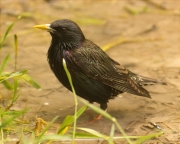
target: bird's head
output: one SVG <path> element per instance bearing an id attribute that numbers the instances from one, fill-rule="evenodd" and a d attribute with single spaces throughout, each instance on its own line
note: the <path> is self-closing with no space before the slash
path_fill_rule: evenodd
<path id="1" fill-rule="evenodd" d="M 73 47 L 74 48 L 79 46 L 85 39 L 84 35 L 78 25 L 74 22 L 70 20 L 66 19 L 61 19 L 63 20 L 57 20 L 53 22 L 50 24 L 36 25 L 33 27 L 38 28 L 48 31 L 51 35 L 53 40 L 65 46 Z"/>

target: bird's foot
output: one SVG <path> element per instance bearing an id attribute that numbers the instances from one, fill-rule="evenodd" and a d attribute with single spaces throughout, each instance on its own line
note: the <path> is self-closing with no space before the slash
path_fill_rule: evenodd
<path id="1" fill-rule="evenodd" d="M 101 113 L 100 115 L 99 113 L 94 119 L 87 123 L 90 124 L 91 124 L 101 119 L 102 117 Z M 103 110 L 106 111 L 107 111 L 107 109 Z"/>
<path id="2" fill-rule="evenodd" d="M 102 117 L 101 113 L 100 115 L 99 113 L 95 118 L 87 123 L 87 124 L 91 124 L 101 119 Z"/>

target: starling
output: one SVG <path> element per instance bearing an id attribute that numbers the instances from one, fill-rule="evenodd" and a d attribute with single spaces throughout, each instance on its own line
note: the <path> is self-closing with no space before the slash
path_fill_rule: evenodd
<path id="1" fill-rule="evenodd" d="M 67 67 L 71 75 L 73 84 L 77 95 L 85 99 L 91 103 L 96 102 L 100 104 L 100 109 L 106 110 L 107 106 L 108 100 L 115 98 L 119 94 L 126 92 L 132 94 L 149 98 L 151 98 L 149 92 L 142 86 L 157 84 L 166 84 L 163 82 L 159 81 L 136 74 L 130 71 L 108 56 L 101 48 L 91 41 L 85 38 L 85 37 L 79 26 L 74 22 L 67 19 L 55 20 L 52 24 L 37 25 L 33 27 L 38 28 L 48 31 L 51 35 L 52 39 L 47 55 L 49 64 L 51 69 L 54 73 L 57 78 L 68 90 L 72 91 L 72 90 L 62 63 L 64 58 L 66 62 Z"/>

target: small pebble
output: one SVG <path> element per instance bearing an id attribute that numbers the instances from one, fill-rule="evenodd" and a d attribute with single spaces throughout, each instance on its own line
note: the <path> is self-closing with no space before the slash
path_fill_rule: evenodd
<path id="1" fill-rule="evenodd" d="M 47 102 L 45 102 L 44 105 L 49 105 L 49 103 Z"/>

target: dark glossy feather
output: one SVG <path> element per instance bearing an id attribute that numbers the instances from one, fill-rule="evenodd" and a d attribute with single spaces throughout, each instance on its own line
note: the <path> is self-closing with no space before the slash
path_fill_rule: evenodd
<path id="1" fill-rule="evenodd" d="M 150 97 L 149 93 L 143 88 L 136 84 L 129 76 L 129 73 L 125 68 L 123 72 L 122 69 L 118 71 L 118 63 L 114 61 L 96 45 L 90 41 L 89 40 L 85 40 L 85 41 L 81 47 L 82 48 L 75 49 L 72 51 L 70 51 L 71 55 L 66 61 L 69 67 L 69 69 L 75 69 L 82 72 L 88 76 L 88 77 L 96 80 L 99 82 L 109 86 L 122 92 L 126 92 L 137 95 L 143 96 Z"/>
<path id="2" fill-rule="evenodd" d="M 95 102 L 99 103 L 101 108 L 105 110 L 107 108 L 107 104 L 108 100 L 113 98 L 119 94 L 125 92 L 133 94 L 150 98 L 149 92 L 142 87 L 143 86 L 149 84 L 164 83 L 148 78 L 138 75 L 128 70 L 121 65 L 117 62 L 112 59 L 94 43 L 85 38 L 80 28 L 73 22 L 69 20 L 58 20 L 50 24 L 49 31 L 52 37 L 52 41 L 50 47 L 48 51 L 48 58 L 49 64 L 51 68 L 55 75 L 62 84 L 68 89 L 72 92 L 70 85 L 63 67 L 62 60 L 65 59 L 68 69 L 71 75 L 73 84 L 76 91 L 77 95 L 91 102 Z"/>

